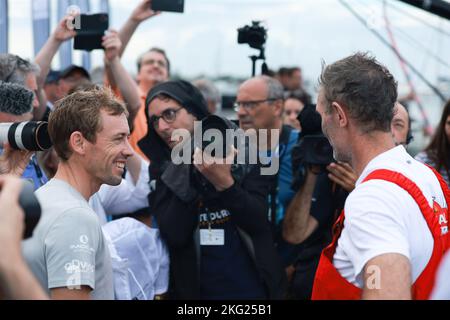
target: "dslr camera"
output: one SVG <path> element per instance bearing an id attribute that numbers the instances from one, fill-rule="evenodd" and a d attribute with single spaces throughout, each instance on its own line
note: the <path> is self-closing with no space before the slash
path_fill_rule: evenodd
<path id="1" fill-rule="evenodd" d="M 243 163 L 235 160 L 231 166 L 231 173 L 236 183 L 240 183 L 252 168 L 248 161 L 249 157 L 248 153 L 249 151 L 248 141 L 243 134 L 240 136 L 236 135 L 231 139 L 226 139 L 231 132 L 235 132 L 240 128 L 234 123 L 226 118 L 215 115 L 211 115 L 202 120 L 202 137 L 206 137 L 205 132 L 211 129 L 218 130 L 223 138 L 220 155 L 215 154 L 213 149 L 210 156 L 215 157 L 219 156 L 225 158 L 229 155 L 233 147 L 237 150 L 240 150 L 246 152 Z M 196 170 L 194 169 L 193 173 L 194 175 L 194 187 L 214 190 L 213 186 Z M 204 153 L 208 146 L 215 142 L 214 137 L 211 137 L 210 141 L 202 141 L 196 145 L 194 140 L 194 148 L 199 147 Z"/>
<path id="2" fill-rule="evenodd" d="M 267 39 L 267 31 L 264 27 L 260 25 L 261 21 L 253 21 L 251 26 L 247 25 L 243 27 L 238 29 L 238 44 L 248 44 L 252 48 L 262 50 Z"/>
<path id="3" fill-rule="evenodd" d="M 325 172 L 328 165 L 334 161 L 333 149 L 328 140 L 322 133 L 321 124 L 321 116 L 315 109 L 315 105 L 306 105 L 298 117 L 302 129 L 297 143 L 292 150 L 292 157 L 293 175 L 292 188 L 298 191 L 303 184 L 306 173 L 307 166 L 313 165 L 317 165 L 321 167 L 321 172 Z"/>
<path id="4" fill-rule="evenodd" d="M 225 159 L 233 147 L 243 152 L 231 165 L 231 174 L 237 184 L 240 184 L 248 173 L 252 170 L 253 165 L 249 163 L 249 140 L 245 138 L 245 135 L 239 135 L 240 131 L 236 132 L 240 128 L 229 120 L 220 116 L 210 115 L 201 121 L 201 141 L 196 141 L 195 137 L 185 142 L 187 149 L 182 151 L 189 154 L 189 159 L 191 159 L 196 147 L 216 158 L 223 157 Z M 164 183 L 184 202 L 188 203 L 193 201 L 201 195 L 216 193 L 214 186 L 190 163 L 175 164 L 171 161 L 167 166 L 161 178 Z M 205 132 L 210 129 L 218 130 L 223 138 L 222 142 L 215 140 L 214 136 L 210 137 L 208 141 L 204 141 Z M 231 133 L 235 133 L 232 140 L 224 138 L 231 134 Z M 194 128 L 194 136 L 199 127 Z"/>

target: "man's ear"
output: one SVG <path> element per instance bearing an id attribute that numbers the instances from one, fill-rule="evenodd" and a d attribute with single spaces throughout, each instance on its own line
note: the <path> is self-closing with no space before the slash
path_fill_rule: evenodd
<path id="1" fill-rule="evenodd" d="M 71 134 L 71 135 L 69 139 L 69 145 L 73 152 L 79 154 L 84 155 L 86 152 L 86 140 L 83 136 L 81 132 L 77 131 L 76 131 Z"/>
<path id="2" fill-rule="evenodd" d="M 348 119 L 347 108 L 343 107 L 344 106 L 337 102 L 332 102 L 331 107 L 334 111 L 334 115 L 338 118 L 335 120 L 337 120 L 340 127 L 344 127 L 348 125 L 349 117 Z"/>
<path id="3" fill-rule="evenodd" d="M 274 103 L 274 108 L 275 116 L 277 117 L 281 117 L 283 113 L 284 101 L 280 99 L 281 100 L 276 100 Z"/>

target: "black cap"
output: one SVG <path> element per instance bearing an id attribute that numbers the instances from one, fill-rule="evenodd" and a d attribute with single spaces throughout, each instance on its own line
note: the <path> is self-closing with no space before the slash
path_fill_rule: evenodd
<path id="1" fill-rule="evenodd" d="M 138 142 L 138 146 L 149 159 L 151 159 L 153 166 L 150 168 L 157 177 L 156 171 L 163 171 L 165 161 L 170 161 L 171 152 L 166 144 L 160 138 L 153 127 L 149 124 L 148 106 L 159 94 L 163 94 L 176 101 L 199 120 L 202 120 L 209 115 L 206 102 L 203 96 L 199 90 L 189 82 L 181 80 L 161 83 L 153 87 L 149 92 L 146 99 L 146 115 L 148 127 L 147 135 Z"/>
<path id="2" fill-rule="evenodd" d="M 188 82 L 183 80 L 179 80 L 175 81 L 170 81 L 161 83 L 153 87 L 149 92 L 146 99 L 146 111 L 149 105 L 158 95 L 163 94 L 171 98 L 176 101 L 190 113 L 195 116 L 197 120 L 201 120 L 209 115 L 206 101 L 200 91 L 195 86 Z"/>
<path id="3" fill-rule="evenodd" d="M 60 79 L 62 79 L 66 78 L 72 74 L 73 72 L 77 71 L 83 74 L 83 76 L 87 78 L 88 80 L 92 80 L 91 79 L 89 72 L 84 68 L 80 66 L 74 65 L 70 65 L 65 69 L 61 71 L 60 75 Z"/>
<path id="4" fill-rule="evenodd" d="M 61 73 L 60 71 L 50 70 L 50 71 L 47 76 L 45 82 L 45 84 L 57 83 L 59 81 Z"/>

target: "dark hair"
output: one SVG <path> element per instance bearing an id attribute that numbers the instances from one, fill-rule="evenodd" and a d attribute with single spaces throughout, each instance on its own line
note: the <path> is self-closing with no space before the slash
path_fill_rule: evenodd
<path id="1" fill-rule="evenodd" d="M 85 90 L 77 91 L 60 100 L 56 103 L 54 111 L 50 113 L 48 128 L 49 134 L 57 154 L 63 161 L 67 161 L 71 157 L 72 151 L 69 146 L 69 140 L 72 133 L 78 131 L 82 133 L 83 137 L 92 143 L 96 143 L 96 134 L 102 130 L 103 126 L 101 122 L 101 110 L 105 110 L 111 115 L 118 115 L 125 114 L 128 118 L 128 112 L 124 104 L 116 98 L 110 89 L 99 87 L 95 87 L 90 90 Z"/>
<path id="2" fill-rule="evenodd" d="M 32 111 L 32 104 L 34 96 L 33 92 L 22 86 L 18 84 L 13 83 L 9 83 L 0 81 L 0 112 L 9 114 L 19 116 Z"/>
<path id="3" fill-rule="evenodd" d="M 278 70 L 277 75 L 280 76 L 286 76 L 291 77 L 295 71 L 301 71 L 301 68 L 299 67 L 282 67 Z"/>
<path id="4" fill-rule="evenodd" d="M 448 139 L 445 131 L 445 127 L 447 119 L 450 115 L 450 100 L 448 100 L 444 107 L 442 115 L 438 126 L 429 144 L 426 148 L 425 151 L 430 159 L 434 162 L 436 171 L 440 171 L 443 167 L 444 169 L 449 170 L 447 163 L 450 155 L 449 150 L 450 141 Z"/>
<path id="5" fill-rule="evenodd" d="M 138 73 L 140 72 L 142 65 L 142 60 L 145 54 L 152 52 L 156 52 L 164 56 L 165 59 L 167 64 L 167 70 L 169 75 L 170 73 L 170 62 L 166 53 L 165 50 L 162 49 L 157 47 L 153 47 L 147 51 L 138 58 L 137 65 L 137 69 Z"/>
<path id="6" fill-rule="evenodd" d="M 393 116 L 395 103 L 397 99 L 397 83 L 392 75 L 386 67 L 382 65 L 374 58 L 365 53 L 359 52 L 327 66 L 323 63 L 322 72 L 319 82 L 327 102 L 326 111 L 330 113 L 332 101 L 338 102 L 344 105 L 348 110 L 351 118 L 355 119 L 360 125 L 360 129 L 365 133 L 372 131 L 378 131 L 389 132 L 391 123 Z"/>

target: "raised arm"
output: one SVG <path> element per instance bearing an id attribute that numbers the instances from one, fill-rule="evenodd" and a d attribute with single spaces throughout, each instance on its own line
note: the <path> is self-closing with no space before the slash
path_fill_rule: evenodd
<path id="1" fill-rule="evenodd" d="M 122 44 L 117 31 L 110 30 L 108 34 L 103 37 L 103 42 L 102 44 L 105 49 L 105 67 L 111 72 L 109 72 L 113 78 L 115 83 L 120 91 L 129 112 L 129 123 L 133 123 L 135 117 L 141 105 L 140 96 L 139 98 L 138 88 L 135 82 L 123 66 L 119 58 L 119 54 Z"/>
<path id="2" fill-rule="evenodd" d="M 151 10 L 151 4 L 152 0 L 143 0 L 134 10 L 131 15 L 126 22 L 119 32 L 119 36 L 122 43 L 122 46 L 119 55 L 121 57 L 134 33 L 140 24 L 144 21 L 150 18 L 159 14 L 160 13 L 155 11 Z"/>
<path id="3" fill-rule="evenodd" d="M 38 90 L 37 91 L 37 96 L 39 103 L 39 107 L 33 111 L 34 115 L 34 120 L 41 120 L 46 112 L 46 108 L 47 100 L 43 89 L 45 81 L 50 69 L 52 61 L 60 46 L 63 42 L 73 38 L 76 34 L 75 30 L 70 27 L 74 18 L 75 20 L 75 15 L 67 15 L 60 21 L 52 34 L 39 52 L 35 59 L 35 63 L 39 65 L 40 69 L 40 73 L 37 79 Z"/>
<path id="4" fill-rule="evenodd" d="M 42 48 L 36 56 L 35 61 L 41 69 L 40 75 L 38 78 L 38 86 L 43 87 L 46 78 L 49 72 L 51 65 L 52 60 L 59 49 L 61 44 L 66 41 L 75 37 L 76 31 L 70 27 L 72 24 L 73 19 L 75 19 L 75 15 L 67 15 L 59 22 L 56 28 Z"/>
<path id="5" fill-rule="evenodd" d="M 307 171 L 306 178 L 304 183 L 298 192 L 294 197 L 286 212 L 283 224 L 283 237 L 288 243 L 295 244 L 300 244 L 305 240 L 316 230 L 319 225 L 318 221 L 310 214 L 312 198 L 317 179 L 317 175 L 312 172 L 310 168 Z"/>

